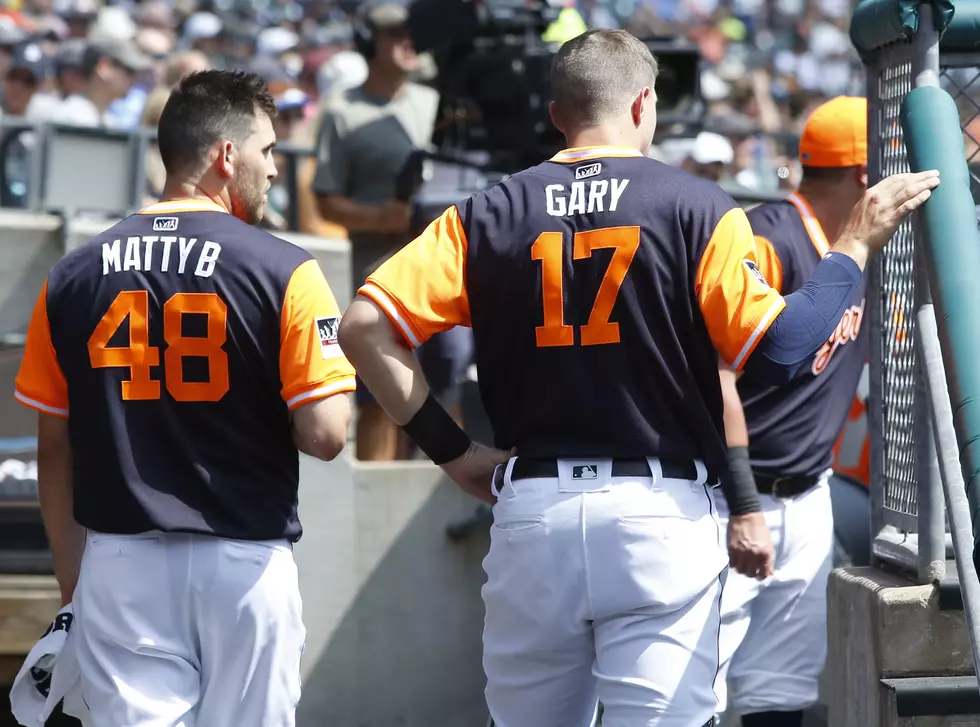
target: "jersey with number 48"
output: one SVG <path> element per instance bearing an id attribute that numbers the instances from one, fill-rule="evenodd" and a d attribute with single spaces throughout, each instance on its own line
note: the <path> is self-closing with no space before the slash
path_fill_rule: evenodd
<path id="1" fill-rule="evenodd" d="M 717 186 L 626 149 L 592 148 L 569 150 L 447 210 L 425 232 L 371 275 L 359 292 L 378 303 L 412 347 L 455 325 L 473 326 L 481 397 L 493 426 L 496 446 L 530 457 L 699 457 L 716 466 L 726 466 L 718 369 L 718 354 L 739 369 L 785 303 L 757 271 L 753 236 L 744 212 Z"/>
<path id="2" fill-rule="evenodd" d="M 354 389 L 353 370 L 335 342 L 340 312 L 317 263 L 308 252 L 240 221 L 209 202 L 181 201 L 156 204 L 112 227 L 62 259 L 52 269 L 33 312 L 15 396 L 22 403 L 50 415 L 67 417 L 72 450 L 76 521 L 98 532 L 130 534 L 152 530 L 196 532 L 241 539 L 299 538 L 301 529 L 297 514 L 298 454 L 291 437 L 290 410 L 304 403 Z"/>

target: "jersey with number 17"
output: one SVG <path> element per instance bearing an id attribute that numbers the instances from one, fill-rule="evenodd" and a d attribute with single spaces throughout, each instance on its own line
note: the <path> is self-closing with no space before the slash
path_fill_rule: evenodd
<path id="1" fill-rule="evenodd" d="M 67 418 L 72 456 L 75 518 L 82 526 L 100 532 L 128 534 L 154 530 L 201 533 L 246 540 L 298 539 L 302 531 L 297 514 L 298 454 L 292 440 L 290 411 L 305 403 L 354 389 L 354 372 L 336 343 L 339 309 L 316 261 L 303 249 L 240 221 L 210 201 L 184 200 L 155 204 L 115 225 L 64 257 L 50 272 L 33 313 L 14 397 L 47 415 Z"/>
<path id="2" fill-rule="evenodd" d="M 700 458 L 721 472 L 727 466 L 718 367 L 719 356 L 739 369 L 785 303 L 759 274 L 752 232 L 745 214 L 721 188 L 625 148 L 570 149 L 450 208 L 418 238 L 383 264 L 359 291 L 383 309 L 409 346 L 417 346 L 436 332 L 458 325 L 472 325 L 482 399 L 493 427 L 496 445 L 529 457 L 629 457 Z"/>

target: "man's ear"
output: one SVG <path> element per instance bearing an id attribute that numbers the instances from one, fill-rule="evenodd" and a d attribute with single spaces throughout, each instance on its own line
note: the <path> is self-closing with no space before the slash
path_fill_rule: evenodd
<path id="1" fill-rule="evenodd" d="M 235 164 L 237 163 L 237 151 L 231 141 L 223 140 L 216 145 L 217 156 L 215 161 L 215 165 L 220 174 L 224 177 L 229 178 L 233 176 Z"/>
<path id="2" fill-rule="evenodd" d="M 556 112 L 556 105 L 554 101 L 550 101 L 548 109 L 550 118 L 553 124 L 558 131 L 564 133 L 565 130 L 561 121 Z"/>
<path id="3" fill-rule="evenodd" d="M 867 188 L 868 184 L 867 164 L 863 164 L 858 166 L 857 171 L 858 177 L 858 181 L 862 188 Z"/>
<path id="4" fill-rule="evenodd" d="M 645 113 L 650 113 L 650 109 L 645 108 L 647 100 L 651 94 L 651 88 L 645 87 L 634 99 L 631 105 L 631 114 L 633 122 L 636 127 L 640 126 L 643 120 Z"/>

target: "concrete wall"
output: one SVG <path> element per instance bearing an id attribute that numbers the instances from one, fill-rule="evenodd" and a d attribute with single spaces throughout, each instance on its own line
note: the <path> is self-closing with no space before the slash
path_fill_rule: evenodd
<path id="1" fill-rule="evenodd" d="M 308 635 L 303 665 L 304 691 L 297 718 L 298 727 L 337 725 L 364 727 L 483 727 L 487 719 L 481 658 L 483 559 L 488 546 L 488 533 L 480 532 L 460 544 L 449 541 L 444 532 L 448 522 L 471 515 L 476 503 L 443 477 L 440 469 L 428 463 L 354 463 L 346 455 L 329 464 L 303 458 L 300 513 L 306 532 L 296 548 Z"/>
<path id="2" fill-rule="evenodd" d="M 971 646 L 962 611 L 941 611 L 938 606 L 938 593 L 932 585 L 920 586 L 907 578 L 875 567 L 833 570 L 828 589 L 828 688 L 829 724 L 833 727 L 883 727 L 900 724 L 892 702 L 884 698 L 882 678 L 895 678 L 969 675 L 973 673 Z M 978 724 L 975 717 L 973 722 L 942 722 L 936 724 Z"/>

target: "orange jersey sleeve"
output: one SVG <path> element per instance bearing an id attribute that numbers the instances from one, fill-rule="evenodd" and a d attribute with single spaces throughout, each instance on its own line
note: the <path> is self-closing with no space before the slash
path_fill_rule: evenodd
<path id="1" fill-rule="evenodd" d="M 735 207 L 725 213 L 715 226 L 698 264 L 695 288 L 700 308 L 712 341 L 725 362 L 739 371 L 771 324 L 785 306 L 785 302 L 776 290 L 769 285 L 759 267 L 755 241 L 749 222 L 743 209 Z"/>
<path id="2" fill-rule="evenodd" d="M 295 269 L 288 283 L 281 316 L 280 374 L 282 385 L 281 394 L 289 409 L 336 394 L 355 391 L 354 369 L 343 354 L 337 341 L 340 316 L 339 308 L 316 260 L 309 260 Z"/>
<path id="3" fill-rule="evenodd" d="M 378 305 L 401 333 L 409 346 L 413 348 L 419 346 L 435 334 L 458 325 L 470 326 L 469 303 L 465 286 L 466 236 L 457 208 L 453 206 L 431 223 L 421 235 L 379 267 L 358 291 Z"/>
<path id="4" fill-rule="evenodd" d="M 67 382 L 58 362 L 51 336 L 50 327 L 47 311 L 47 280 L 37 300 L 30 320 L 25 348 L 20 368 L 15 383 L 15 397 L 20 403 L 44 413 L 65 418 L 69 416 L 69 403 Z"/>
<path id="5" fill-rule="evenodd" d="M 772 242 L 764 236 L 756 235 L 754 237 L 756 247 L 758 267 L 763 276 L 771 287 L 778 292 L 782 293 L 783 271 L 781 262 Z"/>

